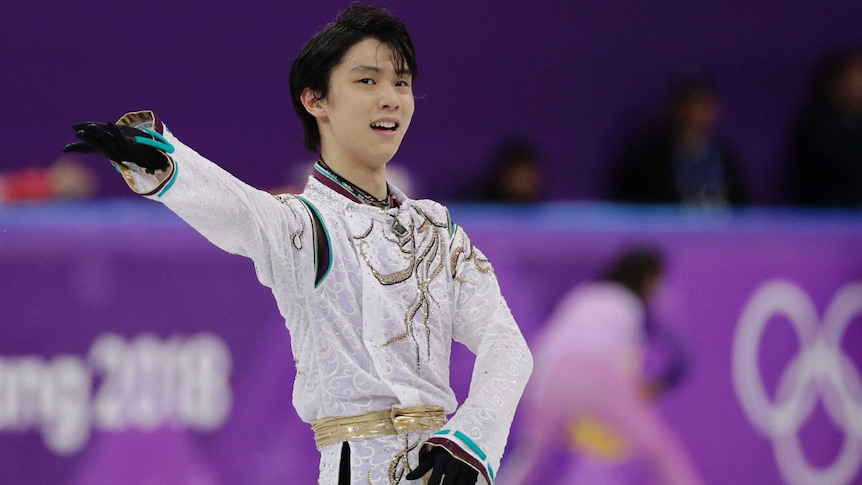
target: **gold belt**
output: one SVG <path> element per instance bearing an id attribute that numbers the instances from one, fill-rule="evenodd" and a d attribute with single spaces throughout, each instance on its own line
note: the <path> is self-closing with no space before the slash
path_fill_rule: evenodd
<path id="1" fill-rule="evenodd" d="M 438 406 L 423 405 L 399 409 L 395 408 L 352 416 L 321 418 L 311 423 L 315 436 L 316 447 L 321 447 L 346 441 L 354 441 L 401 434 L 410 431 L 423 431 L 440 429 L 446 424 L 447 420 L 444 410 Z"/>

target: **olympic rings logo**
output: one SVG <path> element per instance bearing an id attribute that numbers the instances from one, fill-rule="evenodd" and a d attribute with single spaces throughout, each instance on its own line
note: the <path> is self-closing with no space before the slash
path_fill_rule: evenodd
<path id="1" fill-rule="evenodd" d="M 862 464 L 862 379 L 854 364 L 841 350 L 841 342 L 849 324 L 855 317 L 862 317 L 862 282 L 849 283 L 838 290 L 824 312 L 821 325 L 814 303 L 804 291 L 788 280 L 770 280 L 756 290 L 741 314 L 734 338 L 732 358 L 734 384 L 737 396 L 750 421 L 757 430 L 772 440 L 779 471 L 787 482 L 796 485 L 847 485 L 856 477 Z M 758 351 L 765 328 L 772 316 L 783 315 L 790 321 L 798 337 L 799 351 L 788 364 L 779 379 L 774 402 L 768 395 L 759 371 Z M 844 432 L 844 439 L 837 457 L 825 468 L 812 467 L 805 456 L 798 435 L 799 430 L 812 414 L 820 397 L 823 401 L 824 407 L 833 424 Z"/>

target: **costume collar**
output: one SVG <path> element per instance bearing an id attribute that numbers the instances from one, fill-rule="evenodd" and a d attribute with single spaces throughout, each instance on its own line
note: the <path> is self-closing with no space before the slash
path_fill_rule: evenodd
<path id="1" fill-rule="evenodd" d="M 312 177 L 337 193 L 355 202 L 376 207 L 383 209 L 395 208 L 400 205 L 400 201 L 392 187 L 387 183 L 387 195 L 385 200 L 377 199 L 367 192 L 339 175 L 326 165 L 322 160 L 318 160 L 315 164 L 312 173 Z"/>

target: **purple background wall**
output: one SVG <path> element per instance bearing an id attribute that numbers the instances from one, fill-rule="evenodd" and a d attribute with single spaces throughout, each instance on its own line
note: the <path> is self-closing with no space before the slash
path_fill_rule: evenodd
<path id="1" fill-rule="evenodd" d="M 298 420 L 291 405 L 293 366 L 288 337 L 269 291 L 257 283 L 250 261 L 218 250 L 160 205 L 145 200 L 78 205 L 23 205 L 0 208 L 0 406 L 0 482 L 15 484 L 102 484 L 106 483 L 215 484 L 314 483 L 317 457 L 308 426 Z M 659 402 L 659 410 L 711 484 L 804 484 L 845 485 L 859 483 L 862 460 L 862 438 L 854 424 L 862 398 L 858 378 L 862 363 L 862 294 L 852 297 L 856 309 L 835 320 L 836 296 L 849 285 L 862 283 L 862 226 L 857 215 L 833 213 L 748 212 L 744 214 L 692 214 L 667 210 L 633 211 L 614 206 L 561 204 L 516 211 L 474 206 L 452 206 L 452 214 L 494 263 L 502 289 L 528 341 L 532 341 L 557 300 L 570 286 L 593 276 L 618 250 L 636 241 L 661 246 L 668 254 L 667 290 L 659 303 L 659 316 L 677 332 L 695 358 L 692 373 L 682 386 Z M 813 316 L 809 322 L 772 313 L 757 345 L 755 363 L 744 375 L 762 377 L 766 394 L 776 403 L 801 404 L 801 395 L 781 392 L 778 382 L 787 375 L 795 389 L 811 391 L 813 409 L 795 408 L 788 433 L 775 435 L 777 444 L 799 439 L 804 457 L 797 459 L 778 449 L 748 418 L 733 382 L 734 341 L 749 303 L 761 289 L 774 280 L 793 284 L 806 296 L 778 301 L 781 310 L 810 298 Z M 843 467 L 845 479 L 793 482 L 782 479 L 777 460 L 814 471 Z M 837 343 L 816 353 L 793 329 L 796 324 L 815 334 L 847 325 Z M 453 388 L 464 399 L 473 357 L 458 345 L 453 356 Z M 208 360 L 195 360 L 204 334 L 216 337 L 230 355 L 230 369 L 221 368 L 209 347 Z M 86 393 L 57 366 L 67 356 L 78 362 L 92 388 Z M 217 390 L 230 396 L 229 412 L 206 427 L 199 419 L 211 414 Z M 94 349 L 110 335 L 120 337 L 118 360 L 111 364 Z M 788 369 L 794 360 L 814 356 L 805 366 L 811 381 L 795 380 Z M 82 439 L 62 453 L 46 437 L 53 432 Z M 517 448 L 521 420 L 517 415 L 508 450 Z M 827 400 L 844 390 L 838 408 L 826 409 Z M 184 396 L 194 405 L 188 417 L 180 411 Z M 830 358 L 843 357 L 851 366 L 842 370 Z M 149 422 L 153 409 L 141 407 L 143 401 L 163 411 Z M 181 366 L 185 355 L 204 367 Z M 195 386 L 224 383 L 228 388 Z"/>
<path id="2" fill-rule="evenodd" d="M 496 139 L 517 132 L 534 137 L 546 151 L 552 174 L 551 193 L 557 199 L 600 199 L 609 155 L 620 142 L 619 133 L 630 121 L 657 111 L 668 75 L 681 66 L 695 63 L 714 75 L 724 99 L 724 132 L 742 156 L 756 203 L 779 202 L 779 178 L 788 123 L 799 104 L 809 72 L 824 49 L 837 45 L 862 46 L 858 1 L 757 1 L 737 3 L 674 0 L 663 2 L 574 2 L 570 1 L 418 2 L 376 1 L 403 18 L 412 31 L 419 58 L 417 117 L 396 160 L 409 168 L 418 180 L 416 195 L 449 199 L 462 180 L 479 174 Z M 347 4 L 346 0 L 284 3 L 272 0 L 249 2 L 208 1 L 86 2 L 36 0 L 4 2 L 0 9 L 0 59 L 3 65 L 0 126 L 0 169 L 51 162 L 71 136 L 68 124 L 83 120 L 113 120 L 128 110 L 154 108 L 182 139 L 251 184 L 265 188 L 294 180 L 298 165 L 311 159 L 301 148 L 301 132 L 292 110 L 286 87 L 290 63 L 303 42 Z M 104 194 L 127 195 L 122 188 L 108 180 L 111 169 L 102 167 Z"/>
<path id="3" fill-rule="evenodd" d="M 756 1 L 740 5 L 675 0 L 667 2 L 413 2 L 377 1 L 403 18 L 410 28 L 420 56 L 416 118 L 395 163 L 403 163 L 418 180 L 415 195 L 449 199 L 465 179 L 478 175 L 496 139 L 514 132 L 536 137 L 546 151 L 551 170 L 554 199 L 599 200 L 608 159 L 624 126 L 657 111 L 668 75 L 681 65 L 699 64 L 715 77 L 724 100 L 723 130 L 739 151 L 757 203 L 777 203 L 785 133 L 803 94 L 810 69 L 826 47 L 862 44 L 859 2 Z M 256 284 L 250 262 L 221 253 L 158 207 L 118 204 L 0 208 L 0 357 L 4 365 L 31 354 L 47 362 L 62 354 L 85 358 L 98 336 L 114 331 L 131 344 L 142 335 L 154 334 L 160 342 L 214 332 L 226 343 L 233 358 L 231 415 L 214 431 L 185 431 L 170 422 L 154 431 L 95 431 L 80 451 L 64 457 L 47 450 L 40 432 L 0 414 L 0 481 L 14 483 L 134 483 L 149 475 L 160 483 L 280 483 L 287 473 L 296 473 L 294 483 L 312 483 L 315 465 L 308 429 L 297 420 L 290 405 L 291 364 L 287 336 L 268 291 Z M 183 140 L 251 184 L 265 188 L 292 182 L 312 156 L 302 151 L 300 127 L 290 105 L 286 82 L 291 60 L 304 41 L 348 3 L 328 0 L 290 4 L 282 2 L 68 2 L 36 0 L 0 4 L 0 58 L 3 68 L 0 170 L 51 163 L 71 137 L 70 123 L 83 120 L 113 120 L 129 109 L 154 108 Z M 661 403 L 662 412 L 679 433 L 711 483 L 782 483 L 771 442 L 751 426 L 734 394 L 730 367 L 733 333 L 746 300 L 768 279 L 783 278 L 805 290 L 821 315 L 839 288 L 862 277 L 860 220 L 855 215 L 752 213 L 737 217 L 629 211 L 614 207 L 581 205 L 542 208 L 517 214 L 465 207 L 453 211 L 496 264 L 502 285 L 526 334 L 532 336 L 559 296 L 571 284 L 591 275 L 612 252 L 630 240 L 650 239 L 672 250 L 671 298 L 663 303 L 685 339 L 699 351 L 695 373 L 685 387 Z M 820 403 L 799 432 L 811 464 L 829 467 L 846 441 L 857 447 L 862 439 L 834 425 Z M 771 392 L 800 343 L 781 321 L 770 327 L 761 369 Z M 102 181 L 102 196 L 129 196 L 110 166 L 92 158 Z M 842 348 L 860 369 L 862 333 L 857 317 L 847 331 Z M 507 229 L 516 224 L 539 236 L 528 241 L 513 239 Z M 454 374 L 455 388 L 463 394 L 467 375 Z M 471 358 L 459 351 L 457 363 Z"/>

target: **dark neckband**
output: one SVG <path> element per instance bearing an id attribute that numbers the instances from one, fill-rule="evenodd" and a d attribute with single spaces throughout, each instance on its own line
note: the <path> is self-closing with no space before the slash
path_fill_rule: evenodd
<path id="1" fill-rule="evenodd" d="M 329 167 L 321 157 L 316 163 L 325 173 L 350 192 L 356 198 L 362 202 L 383 209 L 389 209 L 392 205 L 393 197 L 388 182 L 387 185 L 387 194 L 385 199 L 376 198 L 368 192 L 341 176 Z"/>

